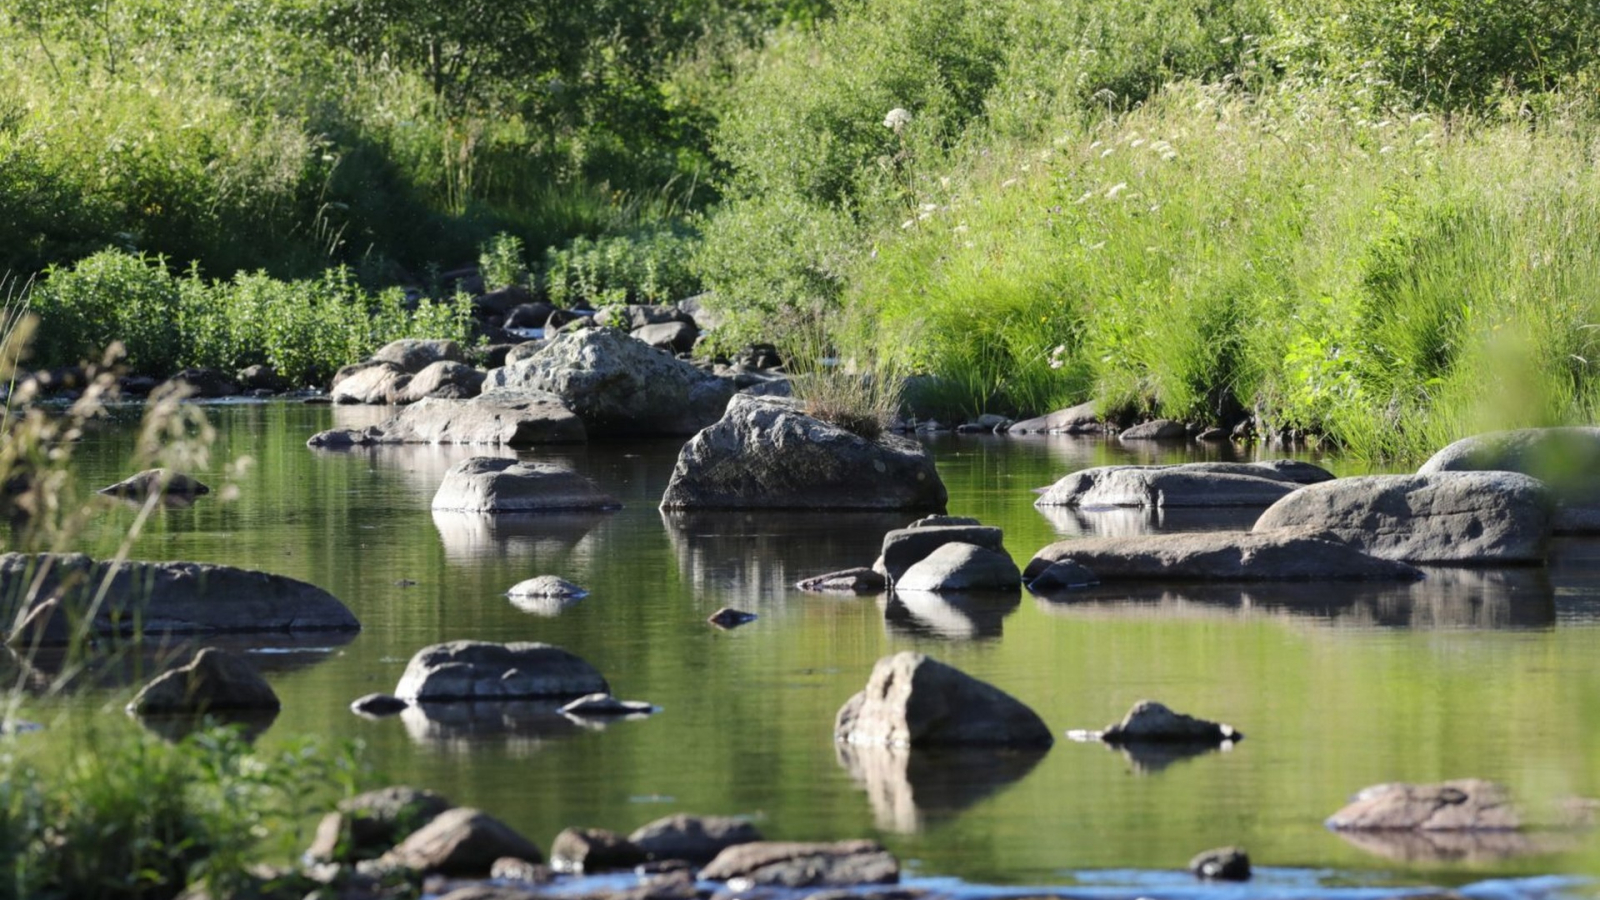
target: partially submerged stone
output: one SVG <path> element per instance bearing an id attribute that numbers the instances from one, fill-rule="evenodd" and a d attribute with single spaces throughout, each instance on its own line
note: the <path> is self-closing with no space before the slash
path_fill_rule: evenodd
<path id="1" fill-rule="evenodd" d="M 1050 564 L 1028 581 L 1027 586 L 1033 593 L 1047 593 L 1055 591 L 1084 589 L 1101 583 L 1099 578 L 1092 570 L 1072 559 L 1061 559 Z"/>
<path id="2" fill-rule="evenodd" d="M 1176 533 L 1105 538 L 1082 538 L 1057 542 L 1040 550 L 1024 569 L 1024 580 L 1031 582 L 1057 561 L 1070 559 L 1094 572 L 1102 582 L 1146 581 L 1418 580 L 1423 573 L 1405 563 L 1373 557 L 1343 543 L 1276 533 L 1213 532 L 1209 533 Z"/>
<path id="3" fill-rule="evenodd" d="M 877 841 L 862 840 L 824 843 L 757 842 L 741 844 L 724 850 L 700 872 L 700 879 L 715 881 L 739 879 L 751 885 L 769 885 L 793 888 L 897 883 L 899 879 L 899 862 Z"/>
<path id="4" fill-rule="evenodd" d="M 379 857 L 402 838 L 427 824 L 454 805 L 436 792 L 403 785 L 396 785 L 363 793 L 339 802 L 336 812 L 329 812 L 319 823 L 311 846 L 305 853 L 311 860 L 348 862 Z"/>
<path id="5" fill-rule="evenodd" d="M 1118 436 L 1120 441 L 1153 441 L 1180 440 L 1187 437 L 1187 428 L 1183 423 L 1168 419 L 1157 419 L 1136 425 L 1124 430 Z"/>
<path id="6" fill-rule="evenodd" d="M 371 693 L 361 697 L 351 703 L 351 710 L 358 714 L 371 717 L 380 717 L 394 715 L 404 710 L 409 704 L 405 701 L 391 695 L 382 693 Z"/>
<path id="7" fill-rule="evenodd" d="M 521 581 L 507 591 L 508 596 L 515 598 L 521 597 L 536 598 L 554 598 L 572 600 L 580 599 L 588 595 L 588 591 L 581 587 L 557 576 L 549 575 L 541 575 Z"/>
<path id="8" fill-rule="evenodd" d="M 1523 826 L 1522 818 L 1513 804 L 1509 790 L 1501 784 L 1477 779 L 1460 779 L 1434 784 L 1388 783 L 1363 789 L 1344 807 L 1325 821 L 1328 828 L 1336 830 L 1400 830 L 1441 831 L 1514 830 Z"/>
<path id="9" fill-rule="evenodd" d="M 1044 416 L 1018 421 L 1009 426 L 1006 433 L 1015 434 L 1045 433 L 1058 434 L 1092 434 L 1104 431 L 1105 426 L 1097 412 L 1097 405 L 1094 400 L 1050 413 Z"/>
<path id="10" fill-rule="evenodd" d="M 1600 531 L 1600 427 L 1561 427 L 1525 429 L 1475 435 L 1452 443 L 1429 458 L 1417 471 L 1422 475 L 1453 471 L 1506 471 L 1522 473 L 1539 479 L 1549 487 L 1556 503 L 1553 526 L 1557 533 L 1592 533 Z"/>
<path id="11" fill-rule="evenodd" d="M 602 491 L 589 479 L 569 469 L 543 463 L 522 463 L 513 459 L 490 457 L 475 457 L 460 462 L 448 470 L 432 503 L 433 510 L 455 510 L 472 512 L 511 513 L 571 510 L 606 510 L 620 508 L 620 502 Z"/>
<path id="12" fill-rule="evenodd" d="M 145 685 L 128 705 L 128 712 L 138 715 L 169 714 L 195 714 L 236 710 L 249 711 L 281 709 L 281 702 L 270 686 L 250 662 L 237 655 L 213 648 L 206 648 L 199 651 L 187 664 L 164 673 Z"/>
<path id="13" fill-rule="evenodd" d="M 1213 744 L 1240 741 L 1244 736 L 1231 726 L 1201 719 L 1174 711 L 1159 702 L 1143 700 L 1137 702 L 1121 721 L 1109 726 L 1101 732 L 1100 739 L 1109 744 L 1144 742 Z"/>
<path id="14" fill-rule="evenodd" d="M 408 836 L 384 857 L 386 861 L 411 870 L 463 876 L 487 877 L 495 860 L 509 856 L 536 862 L 543 860 L 543 854 L 536 845 L 500 821 L 477 809 L 459 807 L 445 811 Z"/>
<path id="15" fill-rule="evenodd" d="M 1525 474 L 1498 472 L 1446 472 L 1424 475 L 1383 475 L 1348 478 L 1304 487 L 1265 510 L 1252 530 L 1258 534 L 1284 533 L 1331 537 L 1379 558 L 1415 563 L 1472 564 L 1534 563 L 1543 561 L 1551 528 L 1552 497 L 1543 483 Z"/>
<path id="16" fill-rule="evenodd" d="M 594 693 L 610 693 L 605 678 L 587 662 L 561 648 L 542 643 L 516 642 L 503 644 L 463 640 L 432 645 L 417 652 L 410 661 L 394 692 L 398 698 L 410 702 L 473 701 L 582 696 Z"/>
<path id="17" fill-rule="evenodd" d="M 718 610 L 709 616 L 707 621 L 720 628 L 731 629 L 754 621 L 758 618 L 756 614 L 727 607 Z"/>
<path id="18" fill-rule="evenodd" d="M 1235 881 L 1249 881 L 1252 875 L 1251 865 L 1248 854 L 1242 849 L 1237 847 L 1225 847 L 1202 852 L 1190 860 L 1188 867 L 1191 873 L 1204 880 Z"/>
<path id="19" fill-rule="evenodd" d="M 1041 494 L 1034 505 L 1091 508 L 1192 508 L 1267 507 L 1303 485 L 1333 479 L 1332 473 L 1310 464 L 1270 461 L 1255 463 L 1206 462 L 1171 465 L 1118 465 L 1087 468 L 1063 477 Z"/>
<path id="20" fill-rule="evenodd" d="M 558 397 L 542 391 L 496 390 L 463 400 L 425 399 L 403 408 L 381 424 L 360 429 L 335 429 L 312 436 L 307 445 L 332 448 L 378 444 L 486 444 L 518 447 L 558 443 L 583 443 L 589 437 L 581 420 L 563 405 Z"/>
<path id="21" fill-rule="evenodd" d="M 975 546 L 1004 554 L 1003 533 L 999 528 L 974 524 L 945 525 L 941 524 L 925 525 L 915 523 L 909 527 L 888 532 L 884 536 L 881 547 L 880 560 L 881 569 L 891 583 L 897 582 L 912 567 L 946 544 L 957 543 Z"/>
<path id="22" fill-rule="evenodd" d="M 734 398 L 722 419 L 696 434 L 681 451 L 661 503 L 662 509 L 744 509 L 943 510 L 948 496 L 928 450 L 918 442 L 887 433 L 870 440 L 802 412 L 792 403 L 742 394 Z"/>
<path id="23" fill-rule="evenodd" d="M 156 496 L 191 498 L 210 493 L 209 486 L 190 476 L 165 468 L 154 468 L 139 472 L 122 481 L 99 490 L 99 494 L 141 500 Z"/>
<path id="24" fill-rule="evenodd" d="M 645 824 L 629 835 L 628 840 L 655 860 L 683 860 L 697 864 L 708 862 L 728 847 L 763 840 L 762 836 L 752 823 L 743 818 L 677 814 Z"/>
<path id="25" fill-rule="evenodd" d="M 868 567 L 858 567 L 813 577 L 798 582 L 794 587 L 803 591 L 823 593 L 874 594 L 883 592 L 887 587 L 887 580 L 883 575 Z"/>
<path id="26" fill-rule="evenodd" d="M 905 571 L 895 583 L 896 590 L 915 591 L 1016 591 L 1021 585 L 1020 571 L 1007 553 L 965 543 L 956 542 L 942 545 Z"/>
<path id="27" fill-rule="evenodd" d="M 557 835 L 550 848 L 550 866 L 557 872 L 582 873 L 631 868 L 646 861 L 649 854 L 619 834 L 601 829 L 566 828 Z"/>
<path id="28" fill-rule="evenodd" d="M 965 745 L 1049 746 L 1054 741 L 1050 730 L 1031 709 L 998 688 L 921 654 L 908 651 L 878 660 L 864 690 L 851 698 L 837 713 L 835 739 L 852 743 L 915 747 Z"/>

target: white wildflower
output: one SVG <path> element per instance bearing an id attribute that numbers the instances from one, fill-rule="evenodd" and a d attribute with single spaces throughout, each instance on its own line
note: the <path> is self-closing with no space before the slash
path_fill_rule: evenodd
<path id="1" fill-rule="evenodd" d="M 903 108 L 896 107 L 887 113 L 883 122 L 884 127 L 890 128 L 897 134 L 901 133 L 905 127 L 912 122 L 913 116 L 909 111 Z"/>
<path id="2" fill-rule="evenodd" d="M 1125 190 L 1126 190 L 1128 186 L 1126 182 L 1120 182 L 1113 186 L 1107 191 L 1106 195 L 1108 199 L 1114 199 Z"/>

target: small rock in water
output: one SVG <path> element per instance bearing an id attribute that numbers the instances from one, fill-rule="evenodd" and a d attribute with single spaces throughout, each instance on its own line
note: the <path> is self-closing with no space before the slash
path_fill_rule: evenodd
<path id="1" fill-rule="evenodd" d="M 405 701 L 388 694 L 378 693 L 372 693 L 359 698 L 351 703 L 350 709 L 357 714 L 376 717 L 382 717 L 396 714 L 404 710 L 409 704 Z"/>
<path id="2" fill-rule="evenodd" d="M 1144 741 L 1167 742 L 1216 743 L 1241 740 L 1243 735 L 1231 726 L 1208 721 L 1172 711 L 1164 705 L 1155 701 L 1143 700 L 1138 702 L 1120 722 L 1107 727 L 1101 734 L 1101 739 L 1107 743 L 1117 744 Z"/>
<path id="3" fill-rule="evenodd" d="M 1090 569 L 1070 559 L 1063 559 L 1053 563 L 1028 583 L 1029 590 L 1035 593 L 1043 593 L 1053 591 L 1081 589 L 1100 584 L 1099 579 Z"/>
<path id="4" fill-rule="evenodd" d="M 545 575 L 527 579 L 518 583 L 508 590 L 508 596 L 516 597 L 560 598 L 576 600 L 587 596 L 589 591 L 556 576 Z"/>
<path id="5" fill-rule="evenodd" d="M 579 698 L 561 707 L 560 711 L 569 715 L 594 716 L 628 715 L 643 713 L 647 714 L 655 711 L 655 707 L 650 703 L 639 701 L 622 701 L 607 693 L 594 693 Z"/>
<path id="6" fill-rule="evenodd" d="M 707 621 L 723 629 L 732 629 L 753 621 L 759 617 L 755 614 L 730 608 L 724 607 L 712 614 Z"/>
<path id="7" fill-rule="evenodd" d="M 795 585 L 797 589 L 810 592 L 868 594 L 880 593 L 887 589 L 887 581 L 882 574 L 868 567 L 859 567 L 804 579 Z"/>
<path id="8" fill-rule="evenodd" d="M 140 472 L 116 484 L 100 489 L 97 493 L 131 499 L 143 499 L 153 496 L 161 496 L 183 498 L 193 498 L 210 492 L 209 486 L 187 475 L 163 468 L 156 468 Z"/>
<path id="9" fill-rule="evenodd" d="M 1189 863 L 1189 870 L 1196 876 L 1204 880 L 1246 881 L 1251 878 L 1251 867 L 1248 855 L 1243 849 L 1235 847 L 1226 847 L 1206 851 L 1194 857 Z"/>

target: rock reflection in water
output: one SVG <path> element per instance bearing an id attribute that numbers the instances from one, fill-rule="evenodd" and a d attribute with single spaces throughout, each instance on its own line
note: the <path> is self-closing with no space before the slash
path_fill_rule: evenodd
<path id="1" fill-rule="evenodd" d="M 319 664 L 335 655 L 340 647 L 354 639 L 355 633 L 328 632 L 299 634 L 173 636 L 163 640 L 152 639 L 113 647 L 107 641 L 87 655 L 62 648 L 15 649 L 0 646 L 0 683 L 16 686 L 34 694 L 91 689 L 117 689 L 145 683 L 157 675 L 190 659 L 201 647 L 214 647 L 243 655 L 264 675 L 295 672 Z"/>
<path id="2" fill-rule="evenodd" d="M 1178 762 L 1197 758 L 1215 752 L 1228 752 L 1234 749 L 1234 741 L 1228 741 L 1212 744 L 1197 742 L 1167 742 L 1133 741 L 1117 744 L 1103 743 L 1100 739 L 1099 732 L 1069 731 L 1067 737 L 1075 742 L 1099 744 L 1109 751 L 1122 755 L 1128 762 L 1134 774 L 1144 776 L 1157 774 Z"/>
<path id="3" fill-rule="evenodd" d="M 1020 595 L 1012 593 L 898 591 L 886 596 L 883 608 L 886 629 L 889 633 L 917 637 L 963 640 L 994 639 L 1002 637 L 1003 619 L 1020 607 Z"/>
<path id="4" fill-rule="evenodd" d="M 347 457 L 360 455 L 366 458 L 374 469 L 397 473 L 405 487 L 419 497 L 433 498 L 450 467 L 463 460 L 474 457 L 517 458 L 517 450 L 501 445 L 407 444 L 381 444 L 377 445 L 334 448 L 311 448 L 310 452 L 319 457 Z"/>
<path id="5" fill-rule="evenodd" d="M 682 576 L 698 592 L 714 594 L 721 605 L 758 606 L 788 594 L 796 581 L 829 571 L 870 564 L 878 557 L 885 532 L 905 526 L 919 516 L 907 513 L 845 512 L 816 512 L 790 510 L 661 512 Z"/>
<path id="6" fill-rule="evenodd" d="M 252 743 L 268 730 L 278 717 L 279 710 L 222 710 L 201 715 L 181 714 L 142 715 L 134 717 L 142 727 L 166 741 L 176 743 L 197 732 L 221 725 L 235 727 L 242 739 Z"/>
<path id="7" fill-rule="evenodd" d="M 1037 597 L 1039 608 L 1053 615 L 1088 618 L 1139 616 L 1167 617 L 1256 616 L 1288 617 L 1343 627 L 1402 627 L 1424 629 L 1535 629 L 1553 627 L 1556 620 L 1555 593 L 1546 571 L 1539 568 L 1425 568 L 1424 580 L 1400 584 L 1338 583 L 1195 584 L 1186 586 L 1122 584 Z"/>
<path id="8" fill-rule="evenodd" d="M 1004 787 L 1027 776 L 1049 750 L 1043 749 L 965 748 L 959 749 L 908 748 L 856 745 L 840 742 L 835 745 L 837 761 L 867 793 L 879 829 L 908 834 L 954 816 Z"/>
<path id="9" fill-rule="evenodd" d="M 1152 508 L 1110 508 L 1088 509 L 1076 507 L 1046 506 L 1036 508 L 1050 523 L 1054 530 L 1063 537 L 1132 537 L 1162 533 L 1228 530 L 1249 531 L 1264 509 L 1255 507 L 1206 509 L 1184 508 L 1174 509 Z"/>
<path id="10" fill-rule="evenodd" d="M 547 563 L 566 560 L 571 557 L 587 560 L 595 558 L 595 540 L 590 534 L 607 516 L 606 512 L 584 511 L 538 513 L 491 514 L 454 511 L 432 510 L 432 517 L 449 561 L 460 565 L 493 559 Z"/>
<path id="11" fill-rule="evenodd" d="M 411 739 L 420 746 L 455 754 L 465 754 L 482 745 L 495 743 L 503 745 L 509 756 L 524 757 L 539 751 L 546 743 L 579 734 L 590 726 L 581 726 L 560 712 L 560 702 L 507 701 L 503 702 L 460 702 L 414 703 L 401 712 L 400 718 Z"/>
<path id="12" fill-rule="evenodd" d="M 1554 854 L 1571 851 L 1579 845 L 1581 837 L 1578 833 L 1559 831 L 1451 831 L 1383 830 L 1379 831 L 1337 831 L 1338 836 L 1361 850 L 1401 863 L 1471 863 L 1494 862 L 1522 856 Z"/>

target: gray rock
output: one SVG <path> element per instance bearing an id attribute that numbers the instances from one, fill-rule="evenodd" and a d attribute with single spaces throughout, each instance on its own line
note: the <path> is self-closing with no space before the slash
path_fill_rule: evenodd
<path id="1" fill-rule="evenodd" d="M 1462 439 L 1442 449 L 1422 465 L 1417 474 L 1433 474 L 1451 471 L 1512 471 L 1538 478 L 1549 487 L 1556 501 L 1553 528 L 1558 533 L 1600 533 L 1600 427 L 1565 427 L 1516 430 L 1478 435 Z"/>
<path id="2" fill-rule="evenodd" d="M 542 339 L 520 342 L 507 352 L 502 362 L 502 366 L 509 366 L 532 357 L 536 354 L 546 345 L 546 341 Z"/>
<path id="3" fill-rule="evenodd" d="M 1280 465 L 1281 460 L 1264 463 L 1194 463 L 1159 466 L 1103 466 L 1076 471 L 1057 481 L 1034 502 L 1036 506 L 1167 508 L 1269 506 L 1303 484 L 1332 479 L 1332 474 L 1310 464 Z"/>
<path id="4" fill-rule="evenodd" d="M 341 801 L 336 811 L 328 814 L 320 821 L 311 846 L 306 852 L 307 857 L 316 861 L 333 861 L 346 863 L 379 857 L 400 839 L 427 824 L 453 806 L 447 799 L 431 791 L 398 785 L 363 793 Z"/>
<path id="5" fill-rule="evenodd" d="M 522 463 L 513 459 L 489 457 L 473 457 L 452 466 L 447 472 L 432 502 L 432 509 L 493 513 L 531 512 L 566 510 L 603 510 L 620 508 L 620 502 L 599 490 L 590 479 L 568 469 L 541 463 Z"/>
<path id="6" fill-rule="evenodd" d="M 405 402 L 407 389 L 413 376 L 398 365 L 390 362 L 375 362 L 350 371 L 351 367 L 341 370 L 341 377 L 337 377 L 330 393 L 331 400 L 336 403 L 380 405 L 392 405 Z"/>
<path id="7" fill-rule="evenodd" d="M 1225 847 L 1202 852 L 1190 860 L 1188 868 L 1196 877 L 1206 880 L 1237 881 L 1248 881 L 1252 875 L 1249 857 L 1245 851 L 1236 847 Z"/>
<path id="8" fill-rule="evenodd" d="M 897 883 L 899 879 L 899 863 L 882 845 L 874 841 L 863 840 L 826 843 L 759 842 L 742 844 L 724 850 L 699 873 L 702 880 L 727 881 L 738 879 L 753 885 L 769 885 L 793 888 Z"/>
<path id="9" fill-rule="evenodd" d="M 927 528 L 951 526 L 978 526 L 982 524 L 980 520 L 974 517 L 943 515 L 929 515 L 915 520 L 905 527 L 910 528 Z"/>
<path id="10" fill-rule="evenodd" d="M 880 593 L 887 588 L 887 581 L 883 575 L 868 567 L 858 567 L 804 579 L 795 585 L 797 589 L 810 592 L 829 593 L 872 594 Z"/>
<path id="11" fill-rule="evenodd" d="M 127 706 L 129 712 L 138 715 L 165 714 L 195 714 L 227 710 L 277 710 L 281 708 L 279 698 L 250 662 L 237 655 L 213 648 L 206 648 L 199 651 L 187 664 L 164 673 L 145 685 Z"/>
<path id="12" fill-rule="evenodd" d="M 835 726 L 835 739 L 857 744 L 921 747 L 967 745 L 1048 746 L 1054 742 L 1050 730 L 1031 709 L 999 689 L 921 654 L 907 651 L 878 660 L 865 689 L 850 699 L 839 711 Z"/>
<path id="13" fill-rule="evenodd" d="M 408 836 L 384 857 L 387 862 L 412 870 L 470 877 L 487 876 L 496 860 L 505 857 L 514 857 L 535 862 L 543 861 L 543 856 L 538 847 L 506 825 L 477 809 L 459 807 L 445 811 Z"/>
<path id="14" fill-rule="evenodd" d="M 1390 783 L 1366 788 L 1326 821 L 1327 828 L 1338 830 L 1408 830 L 1431 831 L 1513 830 L 1522 827 L 1522 818 L 1512 803 L 1509 791 L 1502 785 L 1476 779 L 1463 779 L 1434 784 Z"/>
<path id="15" fill-rule="evenodd" d="M 490 879 L 518 882 L 539 885 L 551 882 L 555 876 L 548 867 L 515 857 L 502 857 L 491 864 Z"/>
<path id="16" fill-rule="evenodd" d="M 275 368 L 269 365 L 257 364 L 240 369 L 235 375 L 235 380 L 245 391 L 264 391 L 276 393 L 289 389 L 290 385 L 278 373 Z"/>
<path id="17" fill-rule="evenodd" d="M 462 363 L 468 362 L 466 355 L 460 344 L 452 340 L 403 339 L 390 342 L 371 356 L 372 361 L 392 364 L 403 372 L 416 375 L 435 363 L 444 361 Z"/>
<path id="18" fill-rule="evenodd" d="M 507 591 L 509 597 L 532 597 L 574 599 L 579 599 L 588 595 L 588 591 L 559 577 L 550 575 L 542 575 L 519 582 Z"/>
<path id="19" fill-rule="evenodd" d="M 1056 411 L 1043 416 L 1015 422 L 1006 431 L 1011 434 L 1049 433 L 1072 434 L 1086 434 L 1102 432 L 1105 427 L 1096 410 L 1097 403 L 1091 401 L 1068 408 Z"/>
<path id="20" fill-rule="evenodd" d="M 1100 739 L 1109 744 L 1148 742 L 1217 744 L 1222 742 L 1242 740 L 1243 735 L 1231 726 L 1212 722 L 1175 712 L 1159 702 L 1142 699 L 1134 705 L 1121 721 L 1109 726 L 1101 732 Z"/>
<path id="21" fill-rule="evenodd" d="M 649 855 L 619 834 L 601 829 L 566 828 L 557 835 L 550 848 L 550 864 L 553 871 L 568 873 L 591 873 L 600 871 L 631 868 L 646 861 Z"/>
<path id="22" fill-rule="evenodd" d="M 1183 423 L 1168 419 L 1158 419 L 1139 424 L 1120 432 L 1118 436 L 1120 441 L 1143 441 L 1178 440 L 1187 438 L 1187 428 Z"/>
<path id="23" fill-rule="evenodd" d="M 220 372 L 209 368 L 186 368 L 176 373 L 165 382 L 165 386 L 184 391 L 184 396 L 200 399 L 211 399 L 235 396 L 239 393 L 238 386 Z"/>
<path id="24" fill-rule="evenodd" d="M 1446 472 L 1427 475 L 1383 475 L 1341 479 L 1302 488 L 1265 510 L 1252 532 L 1328 536 L 1380 558 L 1418 563 L 1505 564 L 1543 561 L 1550 531 L 1552 500 L 1548 489 L 1538 479 L 1511 472 Z"/>
<path id="25" fill-rule="evenodd" d="M 1326 469 L 1306 461 L 1291 459 L 1273 459 L 1257 461 L 1245 464 L 1253 470 L 1266 468 L 1268 477 L 1275 477 L 1300 484 L 1314 484 L 1334 480 L 1336 476 Z"/>
<path id="26" fill-rule="evenodd" d="M 1083 589 L 1100 583 L 1099 577 L 1091 570 L 1072 559 L 1061 559 L 1050 564 L 1028 582 L 1028 588 L 1035 593 L 1045 593 L 1053 591 Z"/>
<path id="27" fill-rule="evenodd" d="M 140 500 L 155 496 L 190 498 L 210 493 L 210 487 L 192 477 L 166 468 L 154 468 L 139 472 L 113 485 L 100 489 L 99 494 Z"/>
<path id="28" fill-rule="evenodd" d="M 532 297 L 528 289 L 520 285 L 510 285 L 474 297 L 473 302 L 476 307 L 486 313 L 494 315 L 506 315 L 519 306 L 531 302 Z"/>
<path id="29" fill-rule="evenodd" d="M 675 323 L 696 325 L 693 317 L 676 306 L 645 304 L 626 305 L 610 306 L 603 309 L 594 317 L 596 324 L 631 332 L 648 326 Z"/>
<path id="30" fill-rule="evenodd" d="M 1016 591 L 1021 585 L 1020 572 L 1009 554 L 971 544 L 957 542 L 943 544 L 907 570 L 895 583 L 896 590 L 917 591 Z"/>
<path id="31" fill-rule="evenodd" d="M 540 643 L 518 642 L 503 644 L 463 640 L 432 645 L 414 654 L 393 693 L 407 702 L 474 701 L 559 697 L 577 697 L 598 692 L 610 693 L 606 679 L 589 663 L 558 647 Z"/>
<path id="32" fill-rule="evenodd" d="M 912 567 L 946 544 L 959 543 L 971 545 L 1004 554 L 1003 537 L 1000 528 L 978 525 L 922 525 L 914 523 L 911 527 L 890 531 L 884 535 L 880 556 L 882 570 L 891 584 L 896 583 Z"/>
<path id="33" fill-rule="evenodd" d="M 665 509 L 776 509 L 943 510 L 948 496 L 927 449 L 917 442 L 886 433 L 873 441 L 804 414 L 786 402 L 740 395 L 729 404 L 723 419 L 692 437 L 681 452 L 660 506 Z"/>
<path id="34" fill-rule="evenodd" d="M 398 714 L 410 704 L 389 694 L 373 693 L 361 697 L 351 703 L 351 710 L 359 714 L 374 717 L 380 717 Z"/>
<path id="35" fill-rule="evenodd" d="M 518 447 L 554 443 L 582 443 L 588 439 L 583 423 L 554 396 L 545 392 L 499 390 L 465 400 L 425 399 L 406 407 L 380 425 L 359 429 L 335 429 L 317 434 L 308 441 L 308 446 L 333 448 L 377 444 L 431 443 L 436 444 L 494 444 Z"/>
<path id="36" fill-rule="evenodd" d="M 584 422 L 592 436 L 688 435 L 712 423 L 722 415 L 734 390 L 732 385 L 615 330 L 601 328 L 558 334 L 530 358 L 490 371 L 485 387 L 543 390 L 554 394 Z"/>
<path id="37" fill-rule="evenodd" d="M 706 817 L 678 814 L 648 823 L 628 835 L 628 840 L 656 860 L 684 860 L 697 864 L 707 862 L 729 847 L 763 840 L 761 833 L 747 820 L 730 817 Z"/>
<path id="38" fill-rule="evenodd" d="M 508 329 L 542 329 L 555 309 L 551 304 L 542 302 L 521 303 L 510 310 L 506 315 L 502 327 Z"/>
<path id="39" fill-rule="evenodd" d="M 670 322 L 643 326 L 630 331 L 632 337 L 652 347 L 674 353 L 686 353 L 692 350 L 699 336 L 699 331 L 694 325 L 682 322 Z"/>
<path id="40" fill-rule="evenodd" d="M 486 374 L 470 365 L 461 362 L 441 360 L 426 367 L 414 376 L 407 385 L 400 400 L 405 403 L 412 403 L 427 398 L 451 399 L 460 400 L 472 398 L 480 393 Z"/>
<path id="41" fill-rule="evenodd" d="M 1104 583 L 1127 581 L 1417 580 L 1423 573 L 1404 563 L 1376 558 L 1347 545 L 1326 540 L 1274 533 L 1213 532 L 1209 533 L 1177 533 L 1120 537 L 1072 539 L 1055 543 L 1040 550 L 1024 569 L 1024 580 L 1030 582 L 1058 560 L 1070 559 L 1092 570 Z"/>
<path id="42" fill-rule="evenodd" d="M 99 562 L 80 554 L 0 554 L 0 621 L 18 621 L 19 604 L 32 610 L 56 598 L 75 621 L 92 608 L 95 614 L 84 626 L 88 635 L 139 634 L 150 635 L 177 634 L 360 631 L 360 624 L 346 606 L 322 589 L 293 579 L 245 569 L 203 563 Z M 103 588 L 104 596 L 96 602 L 95 594 Z"/>

